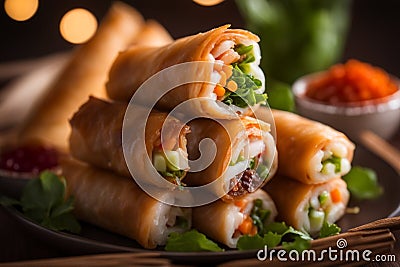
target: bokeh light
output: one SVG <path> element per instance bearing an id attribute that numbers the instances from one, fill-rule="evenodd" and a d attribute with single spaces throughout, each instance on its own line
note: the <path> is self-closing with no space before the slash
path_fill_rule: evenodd
<path id="1" fill-rule="evenodd" d="M 89 11 L 85 9 L 80 8 L 76 8 L 67 12 L 62 18 L 60 24 L 60 32 L 63 38 L 69 42 L 76 44 L 84 43 L 91 38 L 96 31 L 98 25 L 95 16 Z"/>
<path id="2" fill-rule="evenodd" d="M 216 5 L 224 1 L 225 0 L 192 0 L 196 3 L 200 5 L 207 6 L 211 6 Z"/>
<path id="3" fill-rule="evenodd" d="M 38 8 L 38 0 L 5 0 L 4 5 L 5 12 L 6 12 L 9 17 L 17 21 L 23 21 L 27 20 L 33 16 L 36 12 Z"/>

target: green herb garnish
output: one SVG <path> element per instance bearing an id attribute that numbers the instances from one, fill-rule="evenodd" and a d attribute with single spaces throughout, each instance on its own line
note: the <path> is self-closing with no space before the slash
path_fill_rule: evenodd
<path id="1" fill-rule="evenodd" d="M 210 240 L 203 234 L 198 232 L 198 231 L 194 229 L 183 233 L 171 233 L 168 238 L 165 248 L 166 251 L 188 252 L 211 251 L 218 252 L 223 250 L 214 242 Z"/>
<path id="2" fill-rule="evenodd" d="M 338 234 L 340 233 L 341 229 L 340 227 L 333 223 L 334 224 L 330 224 L 326 222 L 324 222 L 319 234 L 319 238 L 327 237 Z"/>
<path id="3" fill-rule="evenodd" d="M 297 230 L 290 226 L 288 226 L 283 222 L 274 222 L 264 227 L 263 232 L 256 235 L 252 236 L 245 235 L 239 238 L 237 246 L 238 250 L 261 249 L 265 247 L 263 246 L 267 246 L 270 248 L 277 247 L 280 243 L 286 249 L 290 250 L 295 249 L 299 251 L 309 248 L 310 244 L 311 237 L 305 233 Z"/>
<path id="4" fill-rule="evenodd" d="M 264 231 L 264 227 L 265 223 L 268 218 L 270 214 L 270 211 L 262 208 L 262 201 L 261 199 L 257 199 L 255 200 L 254 201 L 254 205 L 251 211 L 250 216 L 252 218 L 254 226 L 255 225 L 256 225 L 259 233 L 263 233 Z"/>
<path id="5" fill-rule="evenodd" d="M 347 184 L 347 186 L 352 196 L 358 199 L 373 199 L 379 197 L 383 192 L 383 188 L 379 184 L 377 180 L 377 176 L 375 172 L 371 169 L 358 166 L 355 166 L 351 168 L 350 172 L 343 177 Z"/>
<path id="6" fill-rule="evenodd" d="M 232 64 L 232 74 L 226 82 L 233 81 L 237 84 L 237 90 L 234 92 L 227 90 L 223 98 L 222 102 L 228 105 L 234 105 L 239 107 L 244 108 L 248 106 L 253 106 L 259 103 L 265 103 L 267 96 L 266 94 L 261 94 L 254 92 L 262 86 L 262 82 L 253 76 L 249 74 L 250 70 L 250 65 L 248 65 L 256 60 L 253 53 L 253 45 L 246 46 L 241 44 L 234 47 L 234 49 L 241 57 L 239 61 Z"/>
<path id="7" fill-rule="evenodd" d="M 266 246 L 270 248 L 276 247 L 281 241 L 282 237 L 281 235 L 276 233 L 268 232 L 268 233 L 263 235 L 263 236 L 258 235 L 258 234 L 253 236 L 245 235 L 239 238 L 238 242 L 237 243 L 237 248 L 240 250 L 252 250 L 265 248 L 263 247 Z"/>
<path id="8" fill-rule="evenodd" d="M 304 239 L 299 236 L 296 236 L 293 241 L 287 242 L 282 242 L 282 247 L 287 251 L 295 250 L 299 252 L 301 252 L 310 248 L 311 245 L 309 240 Z"/>
<path id="9" fill-rule="evenodd" d="M 7 198 L 2 198 L 1 203 L 3 205 L 7 205 L 20 206 L 24 214 L 24 215 L 45 227 L 54 230 L 63 230 L 75 233 L 79 233 L 81 228 L 78 222 L 72 214 L 73 206 L 73 198 L 71 197 L 65 200 L 66 188 L 66 183 L 64 177 L 59 177 L 55 174 L 49 171 L 43 171 L 38 178 L 29 181 L 24 188 L 21 196 L 20 201 Z"/>

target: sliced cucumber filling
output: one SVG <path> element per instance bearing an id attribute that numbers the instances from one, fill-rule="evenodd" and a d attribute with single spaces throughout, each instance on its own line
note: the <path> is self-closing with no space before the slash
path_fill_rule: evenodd
<path id="1" fill-rule="evenodd" d="M 153 165 L 158 172 L 166 179 L 171 182 L 178 184 L 181 184 L 180 180 L 184 177 L 185 173 L 185 169 L 187 168 L 187 161 L 180 153 L 180 151 L 165 151 L 163 152 L 153 152 Z"/>
<path id="2" fill-rule="evenodd" d="M 153 155 L 153 165 L 157 171 L 161 172 L 165 172 L 167 170 L 167 166 L 166 161 L 163 155 L 159 153 Z"/>
<path id="3" fill-rule="evenodd" d="M 313 209 L 312 208 L 309 212 L 310 227 L 310 231 L 312 232 L 314 231 L 318 231 L 321 229 L 325 219 L 325 215 L 324 211 L 320 211 Z"/>
<path id="4" fill-rule="evenodd" d="M 169 170 L 176 171 L 180 170 L 180 161 L 179 163 L 180 156 L 178 151 L 165 151 L 165 157 L 167 162 L 167 166 Z"/>
<path id="5" fill-rule="evenodd" d="M 321 207 L 323 207 L 330 202 L 330 196 L 329 192 L 325 191 L 323 191 L 319 196 L 318 198 L 320 203 Z"/>

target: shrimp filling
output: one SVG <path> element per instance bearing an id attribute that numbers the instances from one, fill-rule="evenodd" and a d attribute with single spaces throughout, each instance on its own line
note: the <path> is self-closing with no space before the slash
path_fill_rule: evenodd
<path id="1" fill-rule="evenodd" d="M 232 40 L 227 40 L 222 42 L 211 51 L 210 57 L 214 63 L 213 81 L 218 84 L 208 94 L 228 105 L 232 105 L 240 108 L 244 108 L 249 106 L 253 106 L 259 103 L 265 103 L 267 96 L 263 93 L 265 89 L 264 84 L 264 76 L 259 66 L 260 54 L 258 44 L 256 43 L 248 45 L 240 44 L 236 44 Z"/>

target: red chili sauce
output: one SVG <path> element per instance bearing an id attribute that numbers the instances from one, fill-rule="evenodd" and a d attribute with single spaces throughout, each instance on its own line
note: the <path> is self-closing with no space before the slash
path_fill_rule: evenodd
<path id="1" fill-rule="evenodd" d="M 360 102 L 368 100 L 372 100 L 381 99 L 395 93 L 398 89 L 398 85 L 391 79 L 390 75 L 380 68 L 352 59 L 343 64 L 338 64 L 331 67 L 327 72 L 310 82 L 306 90 L 306 96 L 312 99 L 332 104 L 338 104 Z"/>
<path id="2" fill-rule="evenodd" d="M 28 173 L 37 174 L 44 170 L 48 169 L 52 169 L 58 165 L 59 156 L 59 152 L 55 148 L 37 144 L 33 145 L 25 145 L 17 147 L 12 148 L 1 152 L 0 157 L 0 169 L 15 172 Z"/>

